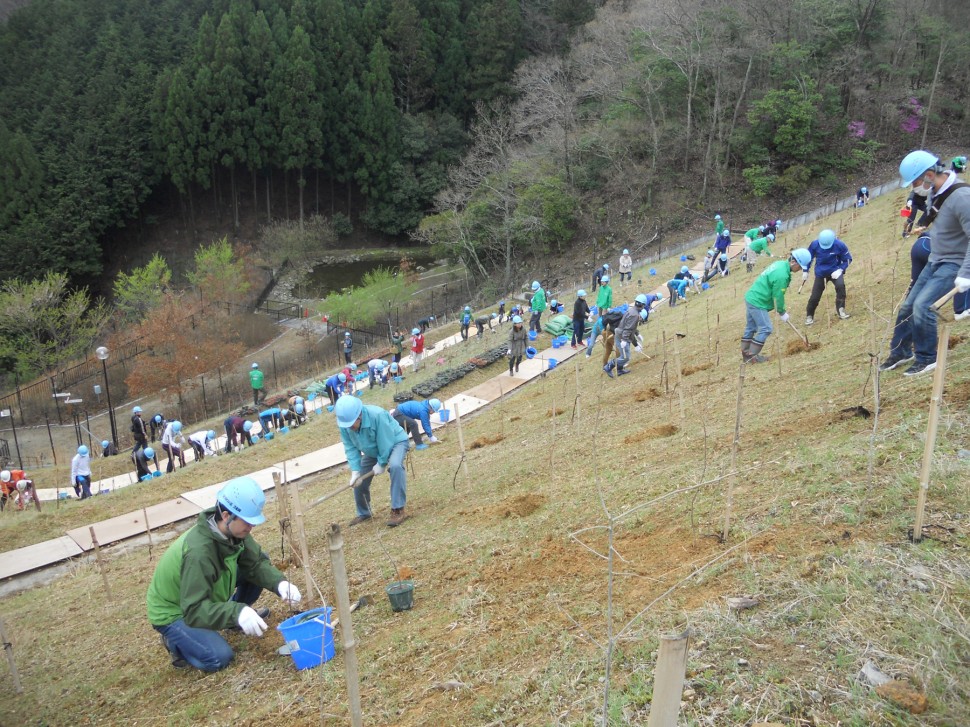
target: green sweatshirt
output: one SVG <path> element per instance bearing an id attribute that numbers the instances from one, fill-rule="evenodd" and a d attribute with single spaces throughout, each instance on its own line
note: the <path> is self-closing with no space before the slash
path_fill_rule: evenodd
<path id="1" fill-rule="evenodd" d="M 250 371 L 249 375 L 251 386 L 255 391 L 263 388 L 264 379 L 264 375 L 262 371 L 257 369 L 254 369 Z"/>
<path id="2" fill-rule="evenodd" d="M 770 311 L 774 309 L 781 315 L 785 312 L 785 293 L 791 282 L 791 271 L 790 264 L 784 260 L 780 260 L 771 264 L 757 277 L 745 296 L 745 300 L 753 306 L 760 309 Z"/>
<path id="3" fill-rule="evenodd" d="M 716 220 L 716 234 L 719 235 L 725 230 L 725 223 L 721 220 Z"/>
<path id="4" fill-rule="evenodd" d="M 768 245 L 768 241 L 767 238 L 759 238 L 750 242 L 748 246 L 751 251 L 759 254 L 765 253 L 771 256 Z"/>
<path id="5" fill-rule="evenodd" d="M 745 237 L 752 241 L 758 237 L 761 233 L 760 229 L 756 227 L 748 230 L 745 234 Z"/>
<path id="6" fill-rule="evenodd" d="M 373 458 L 383 467 L 387 465 L 392 449 L 398 443 L 408 441 L 408 435 L 391 415 L 379 406 L 363 405 L 361 413 L 361 423 L 357 432 L 349 427 L 341 427 L 339 430 L 350 470 L 361 472 L 361 452 Z"/>
<path id="7" fill-rule="evenodd" d="M 530 304 L 532 311 L 541 313 L 547 308 L 545 292 L 541 287 L 535 291 Z"/>
<path id="8" fill-rule="evenodd" d="M 601 285 L 598 290 L 596 304 L 601 314 L 606 312 L 606 310 L 612 307 L 612 288 L 608 285 Z"/>
<path id="9" fill-rule="evenodd" d="M 218 630 L 236 625 L 240 613 L 246 604 L 229 600 L 237 585 L 237 569 L 248 581 L 275 592 L 285 576 L 262 556 L 262 550 L 251 535 L 234 545 L 211 528 L 208 519 L 214 515 L 215 507 L 200 513 L 196 524 L 177 539 L 166 551 L 158 563 L 146 596 L 148 619 L 151 624 L 162 626 L 170 624 L 181 618 L 191 627 Z"/>

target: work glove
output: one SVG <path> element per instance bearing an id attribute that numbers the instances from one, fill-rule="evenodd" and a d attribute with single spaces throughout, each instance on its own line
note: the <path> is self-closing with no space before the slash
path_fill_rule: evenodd
<path id="1" fill-rule="evenodd" d="M 913 208 L 912 207 L 912 202 L 911 200 L 907 200 L 906 204 L 906 208 L 909 209 Z"/>
<path id="2" fill-rule="evenodd" d="M 372 470 L 373 474 L 376 476 L 383 474 L 385 471 L 385 467 L 379 464 L 375 464 Z"/>
<path id="3" fill-rule="evenodd" d="M 639 353 L 642 353 L 642 346 L 640 345 L 636 345 L 638 346 L 635 346 L 634 350 Z"/>
<path id="4" fill-rule="evenodd" d="M 803 281 L 807 281 L 809 277 L 809 272 L 807 271 L 803 271 L 802 274 L 802 279 Z"/>
<path id="5" fill-rule="evenodd" d="M 963 293 L 970 289 L 970 278 L 956 277 L 954 283 L 959 293 Z"/>
<path id="6" fill-rule="evenodd" d="M 260 617 L 254 609 L 246 605 L 241 611 L 237 620 L 239 626 L 247 636 L 261 637 L 268 627 L 264 620 Z"/>
<path id="7" fill-rule="evenodd" d="M 786 312 L 780 315 L 780 317 L 783 322 L 788 322 L 790 317 L 790 315 Z"/>
<path id="8" fill-rule="evenodd" d="M 431 434 L 428 441 L 433 444 L 437 443 L 440 441 L 436 436 L 432 435 Z"/>
<path id="9" fill-rule="evenodd" d="M 283 600 L 293 604 L 297 604 L 301 602 L 302 596 L 298 588 L 294 585 L 285 580 L 280 582 L 278 589 L 278 593 Z"/>
<path id="10" fill-rule="evenodd" d="M 843 269 L 836 269 L 831 275 L 831 280 L 836 280 L 841 277 L 843 273 Z"/>
<path id="11" fill-rule="evenodd" d="M 355 486 L 356 482 L 360 475 L 360 471 L 351 471 L 349 486 Z"/>

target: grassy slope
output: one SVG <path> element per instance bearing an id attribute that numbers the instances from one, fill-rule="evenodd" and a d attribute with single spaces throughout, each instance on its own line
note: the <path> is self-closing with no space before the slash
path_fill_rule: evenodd
<path id="1" fill-rule="evenodd" d="M 719 543 L 727 480 L 667 499 L 615 522 L 614 632 L 668 588 L 682 584 L 629 626 L 613 654 L 611 723 L 645 724 L 658 636 L 690 627 L 695 633 L 689 663 L 684 723 L 721 726 L 771 720 L 788 724 L 959 724 L 970 709 L 968 643 L 967 466 L 954 455 L 966 443 L 969 364 L 966 344 L 953 348 L 929 502 L 930 522 L 955 529 L 942 541 L 908 544 L 931 380 L 888 374 L 882 378 L 882 407 L 869 475 L 871 421 L 839 412 L 857 404 L 873 409 L 869 357 L 872 320 L 865 310 L 872 290 L 879 338 L 908 278 L 908 242 L 898 240 L 897 199 L 886 198 L 840 221 L 856 260 L 848 276 L 850 321 L 826 323 L 834 295 L 827 291 L 811 334 L 820 349 L 776 359 L 795 334 L 778 328 L 768 347 L 772 362 L 746 369 L 739 464 L 731 541 Z M 412 520 L 393 532 L 376 523 L 345 532 L 352 596 L 372 594 L 376 603 L 355 615 L 365 718 L 367 724 L 593 724 L 602 703 L 603 645 L 606 635 L 607 575 L 605 531 L 608 518 L 673 490 L 727 473 L 734 427 L 743 295 L 751 278 L 738 271 L 686 306 L 657 312 L 644 332 L 653 360 L 636 359 L 632 375 L 610 382 L 593 361 L 580 360 L 581 416 L 570 422 L 576 384 L 572 363 L 464 422 L 466 445 L 484 437 L 503 440 L 468 451 L 472 482 L 452 481 L 460 459 L 454 431 L 443 446 L 415 455 L 408 496 Z M 304 674 L 273 654 L 282 639 L 274 632 L 258 641 L 230 635 L 238 660 L 224 672 L 209 676 L 172 670 L 144 616 L 143 596 L 153 570 L 146 549 L 118 548 L 109 565 L 115 602 L 107 603 L 96 567 L 79 563 L 69 578 L 5 600 L 4 616 L 28 693 L 0 697 L 0 723 L 275 724 L 318 724 L 321 712 L 343 722 L 347 717 L 341 659 Z M 897 711 L 854 680 L 865 659 L 926 691 L 931 709 L 919 718 Z M 312 572 L 331 597 L 325 526 L 352 516 L 351 498 L 329 502 L 307 516 Z M 378 537 L 400 565 L 415 570 L 416 609 L 392 615 L 381 590 L 393 576 Z M 666 393 L 660 331 L 686 333 L 679 352 L 685 367 L 711 366 L 683 378 L 683 419 L 671 344 L 670 393 Z M 723 597 L 760 593 L 763 605 L 737 615 L 726 608 Z M 344 481 L 340 473 L 309 482 L 302 495 L 312 499 Z M 269 523 L 255 533 L 275 558 L 281 557 L 277 527 Z M 304 432 L 322 445 L 334 439 L 328 424 Z M 806 296 L 791 293 L 795 321 L 801 324 Z M 387 507 L 386 478 L 374 490 L 379 513 Z M 273 626 L 283 616 L 278 600 L 266 596 Z M 807 231 L 782 236 L 785 248 L 804 242 Z M 692 579 L 682 580 L 729 548 L 734 549 Z M 467 685 L 459 690 L 435 688 L 451 679 Z M 548 414 L 553 406 L 567 411 L 553 423 Z"/>

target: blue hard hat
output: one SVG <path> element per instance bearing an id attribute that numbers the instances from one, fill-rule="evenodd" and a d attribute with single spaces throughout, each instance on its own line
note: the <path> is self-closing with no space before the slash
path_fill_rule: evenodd
<path id="1" fill-rule="evenodd" d="M 433 399 L 428 400 L 428 404 L 432 412 L 436 412 L 440 411 L 443 407 L 441 400 L 436 398 L 431 398 Z"/>
<path id="2" fill-rule="evenodd" d="M 89 451 L 88 447 L 87 446 L 82 444 L 78 447 L 77 452 L 78 454 L 83 456 L 88 455 Z"/>
<path id="3" fill-rule="evenodd" d="M 254 526 L 264 523 L 266 519 L 262 512 L 266 498 L 259 484 L 251 477 L 238 477 L 228 482 L 217 494 L 217 502 L 226 510 L 247 523 Z"/>
<path id="4" fill-rule="evenodd" d="M 514 315 L 512 320 L 513 324 L 522 324 L 523 322 L 523 318 L 522 320 L 521 316 L 516 315 L 515 317 Z"/>
<path id="5" fill-rule="evenodd" d="M 689 272 L 689 270 L 688 266 L 684 265 L 686 266 L 682 266 L 680 272 L 683 274 L 685 274 Z"/>
<path id="6" fill-rule="evenodd" d="M 646 309 L 642 309 L 639 313 L 640 318 L 642 321 L 646 321 L 648 319 L 649 313 Z"/>
<path id="7" fill-rule="evenodd" d="M 580 289 L 577 293 L 577 297 L 582 298 L 586 296 L 587 294 L 585 290 L 584 289 Z"/>
<path id="8" fill-rule="evenodd" d="M 413 336 L 414 335 L 419 335 L 420 333 L 420 329 L 418 328 L 413 328 L 411 332 Z"/>
<path id="9" fill-rule="evenodd" d="M 355 363 L 350 363 L 349 365 L 348 363 L 348 368 L 352 371 L 358 370 L 357 369 L 357 364 Z"/>
<path id="10" fill-rule="evenodd" d="M 603 275 L 601 278 L 601 283 L 605 284 L 609 282 L 610 280 L 610 276 L 608 275 Z"/>
<path id="11" fill-rule="evenodd" d="M 533 291 L 538 290 L 540 286 L 539 282 L 537 281 L 533 281 L 531 287 Z"/>
<path id="12" fill-rule="evenodd" d="M 251 366 L 252 369 L 257 369 L 259 368 L 259 364 L 254 362 Z"/>
<path id="13" fill-rule="evenodd" d="M 770 242 L 774 242 L 775 240 L 775 236 L 773 233 L 769 233 L 766 237 Z"/>
<path id="14" fill-rule="evenodd" d="M 305 410 L 304 404 L 300 403 L 297 403 L 294 408 L 296 413 L 301 415 L 304 414 Z"/>
<path id="15" fill-rule="evenodd" d="M 399 364 L 396 362 L 392 362 L 390 366 L 390 371 L 393 372 L 397 372 L 399 369 Z"/>
<path id="16" fill-rule="evenodd" d="M 836 235 L 834 231 L 830 229 L 824 229 L 819 234 L 818 238 L 819 246 L 824 250 L 830 249 L 833 245 L 836 239 Z"/>
<path id="17" fill-rule="evenodd" d="M 206 433 L 206 441 L 211 441 L 215 439 L 216 435 L 214 430 L 208 430 Z"/>
<path id="18" fill-rule="evenodd" d="M 803 269 L 807 269 L 811 262 L 811 254 L 806 248 L 799 248 L 792 251 L 791 256 L 799 265 Z"/>
<path id="19" fill-rule="evenodd" d="M 716 220 L 721 220 L 721 215 L 717 214 L 714 218 Z"/>
<path id="20" fill-rule="evenodd" d="M 146 459 L 153 459 L 155 455 L 154 450 L 150 447 L 145 447 L 143 450 Z"/>
<path id="21" fill-rule="evenodd" d="M 623 255 L 627 255 L 629 254 L 629 250 L 628 249 L 624 249 L 622 253 Z"/>
<path id="22" fill-rule="evenodd" d="M 172 428 L 173 432 L 177 433 L 181 432 L 182 428 L 182 423 L 179 421 L 174 421 L 172 424 Z"/>
<path id="23" fill-rule="evenodd" d="M 500 300 L 502 301 L 499 301 L 499 305 L 505 305 L 505 301 L 504 300 Z M 432 318 L 433 320 L 433 317 Z"/>
<path id="24" fill-rule="evenodd" d="M 334 411 L 337 421 L 338 427 L 343 428 L 348 428 L 352 426 L 360 416 L 363 406 L 362 402 L 356 397 L 344 396 L 339 399 L 334 407 Z"/>
<path id="25" fill-rule="evenodd" d="M 110 443 L 109 440 L 102 440 L 101 443 L 102 448 L 106 448 L 109 447 Z"/>
<path id="26" fill-rule="evenodd" d="M 250 432 L 253 427 L 253 422 L 246 420 L 243 425 L 243 430 L 246 432 Z"/>
<path id="27" fill-rule="evenodd" d="M 925 150 L 917 150 L 906 155 L 900 164 L 899 168 L 900 180 L 900 187 L 906 187 L 910 185 L 921 175 L 928 170 L 935 168 L 939 165 L 939 158 L 935 155 Z"/>
<path id="28" fill-rule="evenodd" d="M 681 255 L 680 260 L 683 262 L 687 260 L 687 256 L 685 255 Z"/>
<path id="29" fill-rule="evenodd" d="M 341 383 L 345 383 L 347 379 L 346 375 L 343 373 L 339 373 L 337 377 L 339 382 Z"/>
<path id="30" fill-rule="evenodd" d="M 635 303 L 643 305 L 647 305 L 647 300 L 646 295 L 641 293 L 635 297 Z"/>
<path id="31" fill-rule="evenodd" d="M 133 414 L 138 414 L 142 412 L 142 408 L 139 406 L 135 406 L 132 410 Z"/>
<path id="32" fill-rule="evenodd" d="M 160 414 L 156 414 L 153 419 L 157 423 L 161 423 L 162 419 L 162 417 Z"/>
<path id="33" fill-rule="evenodd" d="M 465 312 L 470 312 L 471 310 L 470 306 L 465 306 L 464 309 Z"/>

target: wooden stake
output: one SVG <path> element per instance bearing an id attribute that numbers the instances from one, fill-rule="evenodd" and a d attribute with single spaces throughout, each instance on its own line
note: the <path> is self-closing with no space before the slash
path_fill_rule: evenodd
<path id="1" fill-rule="evenodd" d="M 312 593 L 311 589 L 313 581 L 309 565 L 309 555 L 304 525 L 304 516 L 299 493 L 299 488 L 296 486 L 286 488 L 290 490 L 292 511 L 296 527 L 296 535 L 300 548 L 301 559 L 305 577 L 307 598 L 308 599 L 307 608 L 312 607 Z"/>
<path id="2" fill-rule="evenodd" d="M 948 345 L 950 325 L 948 322 L 941 322 L 938 341 L 936 364 L 933 374 L 933 384 L 928 422 L 919 479 L 919 490 L 915 521 L 912 538 L 913 542 L 921 542 L 926 502 L 930 480 L 933 453 L 935 448 L 948 353 Z"/>
<path id="3" fill-rule="evenodd" d="M 579 371 L 579 355 L 574 356 L 576 389 L 575 410 L 575 419 L 579 421 L 580 415 L 580 399 L 581 395 Z"/>
<path id="4" fill-rule="evenodd" d="M 153 542 L 149 520 L 147 513 L 147 509 L 143 507 L 143 515 L 145 528 L 148 539 L 149 559 L 152 560 Z"/>
<path id="5" fill-rule="evenodd" d="M 740 365 L 736 411 L 736 421 L 731 453 L 731 476 L 728 481 L 722 539 L 725 543 L 728 540 L 731 522 L 733 503 L 733 495 L 737 480 L 737 456 L 742 418 L 742 399 L 746 365 L 743 361 Z"/>
<path id="6" fill-rule="evenodd" d="M 21 694 L 23 690 L 13 654 L 13 648 L 6 634 L 3 622 L 4 621 L 0 620 L 0 637 L 7 659 L 11 675 L 11 680 L 17 694 Z"/>
<path id="7" fill-rule="evenodd" d="M 662 342 L 663 364 L 661 373 L 662 381 L 665 387 L 665 394 L 669 394 L 669 377 L 667 353 L 667 343 L 666 332 L 662 330 Z"/>
<path id="8" fill-rule="evenodd" d="M 459 444 L 461 457 L 461 461 L 466 481 L 466 483 L 470 485 L 470 476 L 468 468 L 463 436 L 463 431 L 458 403 L 456 401 L 454 405 L 456 420 L 458 431 Z"/>
<path id="9" fill-rule="evenodd" d="M 94 526 L 89 526 L 89 531 L 92 541 L 93 546 L 95 550 L 96 558 L 103 580 L 105 592 L 109 600 L 113 600 L 111 592 L 110 585 L 107 575 L 106 564 L 100 550 L 100 546 L 95 534 Z"/>
<path id="10" fill-rule="evenodd" d="M 780 342 L 780 337 L 776 337 L 775 342 L 776 356 L 778 363 L 779 377 L 782 377 L 783 373 L 782 368 L 782 348 Z"/>
<path id="11" fill-rule="evenodd" d="M 647 727 L 677 727 L 685 675 L 689 642 L 689 631 L 677 636 L 661 636 L 660 646 L 656 668 L 651 706 Z"/>
<path id="12" fill-rule="evenodd" d="M 355 642 L 351 618 L 349 591 L 343 548 L 343 538 L 338 524 L 332 522 L 328 536 L 328 541 L 334 579 L 336 598 L 345 664 L 345 673 L 352 727 L 361 727 L 363 723 Z"/>

